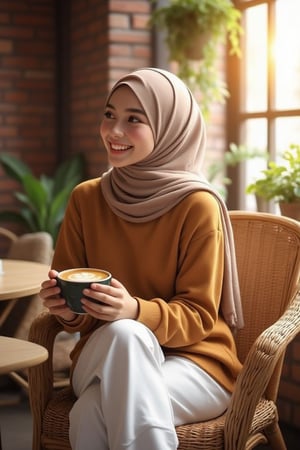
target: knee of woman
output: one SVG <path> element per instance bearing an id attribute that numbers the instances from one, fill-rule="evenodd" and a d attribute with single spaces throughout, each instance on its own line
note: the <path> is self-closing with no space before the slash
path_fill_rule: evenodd
<path id="1" fill-rule="evenodd" d="M 134 340 L 142 342 L 151 348 L 158 343 L 153 333 L 144 325 L 134 320 L 128 319 L 122 319 L 117 321 L 105 325 L 106 328 L 104 332 L 110 336 L 111 340 L 119 338 L 121 342 L 125 344 Z"/>
<path id="2" fill-rule="evenodd" d="M 121 319 L 116 321 L 115 321 L 105 325 L 104 327 L 106 328 L 105 333 L 111 334 L 113 336 L 119 336 L 125 339 L 135 335 L 145 335 L 152 332 L 147 329 L 144 325 L 134 320 L 130 319 Z"/>

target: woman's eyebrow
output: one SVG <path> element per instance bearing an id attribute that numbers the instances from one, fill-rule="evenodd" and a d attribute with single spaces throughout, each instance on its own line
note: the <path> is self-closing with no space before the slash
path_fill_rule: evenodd
<path id="1" fill-rule="evenodd" d="M 127 112 L 131 112 L 141 114 L 145 116 L 146 116 L 145 112 L 141 109 L 137 108 L 127 108 L 126 110 Z"/>
<path id="2" fill-rule="evenodd" d="M 126 110 L 124 111 L 129 112 L 136 113 L 144 115 L 146 118 L 146 116 L 145 112 L 141 109 L 137 108 L 126 108 Z M 106 107 L 113 109 L 114 111 L 115 109 L 115 108 L 112 104 L 108 103 L 107 102 Z"/>

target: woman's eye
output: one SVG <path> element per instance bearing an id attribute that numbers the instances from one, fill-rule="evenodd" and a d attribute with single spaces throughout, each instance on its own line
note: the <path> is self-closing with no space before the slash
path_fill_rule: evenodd
<path id="1" fill-rule="evenodd" d="M 140 123 L 141 121 L 138 117 L 134 116 L 130 116 L 128 120 L 129 122 L 136 123 Z"/>
<path id="2" fill-rule="evenodd" d="M 107 111 L 104 113 L 104 117 L 109 119 L 114 117 L 112 113 L 113 112 Z"/>

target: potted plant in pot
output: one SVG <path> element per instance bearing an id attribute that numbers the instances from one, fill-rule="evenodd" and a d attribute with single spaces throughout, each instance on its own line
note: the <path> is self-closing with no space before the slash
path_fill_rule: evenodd
<path id="1" fill-rule="evenodd" d="M 252 193 L 261 198 L 267 201 L 272 200 L 279 204 L 280 210 L 282 214 L 293 218 L 300 221 L 300 145 L 291 144 L 287 150 L 282 155 L 283 163 L 277 163 L 273 161 L 269 162 L 268 168 L 262 171 L 263 176 L 252 183 L 246 188 L 246 193 Z"/>
<path id="2" fill-rule="evenodd" d="M 154 8 L 150 20 L 150 24 L 166 32 L 165 40 L 170 52 L 170 60 L 178 62 L 178 76 L 186 82 L 192 90 L 198 89 L 202 96 L 201 101 L 204 112 L 208 111 L 210 103 L 215 100 L 223 102 L 228 93 L 226 84 L 219 79 L 216 63 L 218 57 L 220 44 L 225 43 L 228 36 L 231 54 L 240 54 L 240 47 L 239 42 L 242 29 L 240 22 L 241 14 L 239 10 L 235 8 L 232 1 L 228 0 L 170 0 L 169 4 L 165 6 Z M 196 49 L 201 53 L 195 53 Z M 153 4 L 158 3 L 154 0 Z"/>

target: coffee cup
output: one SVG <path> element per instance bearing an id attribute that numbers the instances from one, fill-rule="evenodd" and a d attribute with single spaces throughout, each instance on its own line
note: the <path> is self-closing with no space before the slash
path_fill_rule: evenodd
<path id="1" fill-rule="evenodd" d="M 65 299 L 67 304 L 74 313 L 79 314 L 86 314 L 82 307 L 81 298 L 90 298 L 83 295 L 83 290 L 90 287 L 91 283 L 110 284 L 111 274 L 106 270 L 91 268 L 75 268 L 64 270 L 58 273 L 57 278 L 57 284 L 61 290 L 61 296 Z M 93 302 L 93 299 L 89 300 Z"/>

